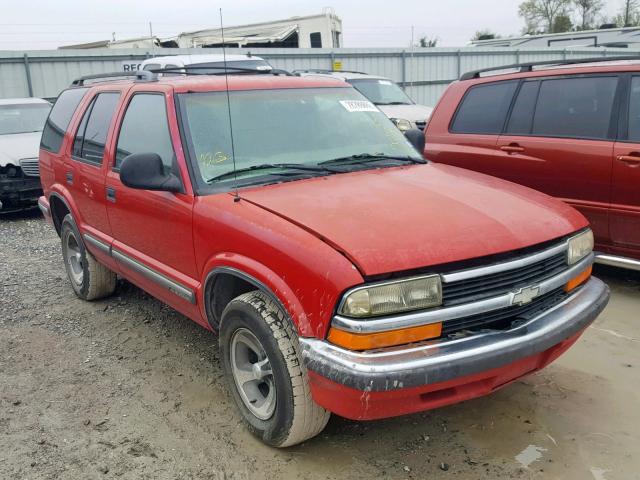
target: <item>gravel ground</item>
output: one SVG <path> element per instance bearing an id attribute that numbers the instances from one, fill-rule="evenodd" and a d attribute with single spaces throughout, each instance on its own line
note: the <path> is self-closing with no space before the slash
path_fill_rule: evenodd
<path id="1" fill-rule="evenodd" d="M 599 268 L 596 274 L 611 284 L 613 295 L 610 306 L 574 347 L 553 365 L 488 397 L 426 413 L 364 424 L 333 417 L 324 433 L 302 445 L 282 451 L 265 447 L 245 431 L 223 381 L 216 337 L 128 283 L 120 282 L 115 297 L 89 304 L 76 298 L 65 277 L 57 235 L 36 211 L 0 218 L 0 479 L 186 478 L 205 479 L 461 478 L 466 479 L 494 478 L 627 480 L 640 478 L 640 327 L 640 274 Z"/>

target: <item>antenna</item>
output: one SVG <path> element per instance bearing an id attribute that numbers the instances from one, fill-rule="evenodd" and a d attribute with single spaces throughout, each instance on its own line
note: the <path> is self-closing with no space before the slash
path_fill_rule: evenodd
<path id="1" fill-rule="evenodd" d="M 219 9 L 222 42 L 223 60 L 224 70 L 225 74 L 226 92 L 229 122 L 231 142 L 231 149 L 234 173 L 235 197 L 233 202 L 239 202 L 241 199 L 238 192 L 237 179 L 237 174 L 234 141 L 232 119 L 230 99 L 226 53 L 222 12 L 222 8 Z"/>

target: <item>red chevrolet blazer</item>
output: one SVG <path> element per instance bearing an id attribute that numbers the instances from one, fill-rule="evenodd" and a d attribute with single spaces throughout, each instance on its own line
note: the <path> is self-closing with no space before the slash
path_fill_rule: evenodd
<path id="1" fill-rule="evenodd" d="M 596 262 L 640 271 L 640 64 L 636 55 L 633 60 L 585 59 L 514 65 L 466 73 L 447 89 L 433 113 L 426 132 L 426 157 L 434 161 L 482 172 L 525 185 L 563 200 L 576 208 L 588 218 L 595 237 Z"/>
<path id="2" fill-rule="evenodd" d="M 459 168 L 426 162 L 414 147 L 424 148 L 423 133 L 414 131 L 405 136 L 363 96 L 343 81 L 234 70 L 227 78 L 217 75 L 158 76 L 144 71 L 133 80 L 81 79 L 58 97 L 43 134 L 39 160 L 44 193 L 38 204 L 61 238 L 63 258 L 72 288 L 81 299 L 92 300 L 114 293 L 117 275 L 134 283 L 204 327 L 219 332 L 221 359 L 234 400 L 251 431 L 266 443 L 281 447 L 297 444 L 321 432 L 331 412 L 353 419 L 376 419 L 425 410 L 487 394 L 550 363 L 574 343 L 608 303 L 608 287 L 591 276 L 593 237 L 585 218 L 570 206 L 527 188 Z"/>

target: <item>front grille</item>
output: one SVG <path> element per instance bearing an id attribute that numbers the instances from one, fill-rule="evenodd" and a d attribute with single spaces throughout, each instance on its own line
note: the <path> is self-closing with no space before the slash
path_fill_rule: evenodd
<path id="1" fill-rule="evenodd" d="M 477 301 L 515 291 L 523 287 L 537 284 L 560 273 L 568 268 L 566 261 L 566 252 L 561 252 L 550 257 L 522 267 L 489 275 L 443 284 L 443 306 L 450 306 Z"/>
<path id="2" fill-rule="evenodd" d="M 30 177 L 39 177 L 40 174 L 39 169 L 39 162 L 38 158 L 29 158 L 20 160 L 20 165 L 24 175 Z"/>
<path id="3" fill-rule="evenodd" d="M 424 131 L 426 127 L 426 121 L 416 121 L 415 123 L 418 129 Z"/>
<path id="4" fill-rule="evenodd" d="M 502 309 L 448 321 L 443 324 L 442 336 L 447 336 L 458 332 L 483 330 L 487 329 L 504 330 L 512 328 L 514 322 L 519 321 L 526 321 L 562 302 L 569 295 L 561 288 L 536 298 L 531 303 L 520 306 L 514 306 Z"/>

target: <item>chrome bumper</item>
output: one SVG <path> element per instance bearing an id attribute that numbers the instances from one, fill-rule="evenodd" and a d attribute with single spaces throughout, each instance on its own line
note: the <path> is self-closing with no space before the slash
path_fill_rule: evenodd
<path id="1" fill-rule="evenodd" d="M 416 346 L 395 348 L 369 352 L 356 352 L 337 347 L 323 340 L 308 338 L 300 339 L 303 358 L 306 368 L 342 385 L 365 391 L 386 391 L 441 382 L 507 365 L 523 358 L 542 352 L 580 332 L 592 323 L 605 307 L 609 298 L 609 289 L 603 282 L 592 277 L 584 286 L 561 303 L 525 323 L 507 331 L 489 331 L 453 340 L 439 340 Z"/>

